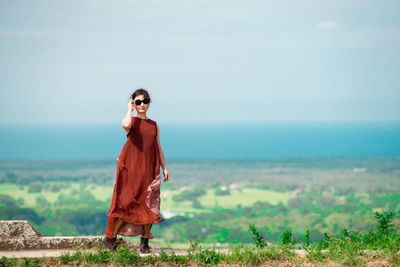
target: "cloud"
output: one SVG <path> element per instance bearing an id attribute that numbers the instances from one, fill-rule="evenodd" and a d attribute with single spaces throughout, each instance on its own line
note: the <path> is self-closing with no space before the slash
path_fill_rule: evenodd
<path id="1" fill-rule="evenodd" d="M 318 22 L 315 26 L 315 29 L 320 30 L 333 30 L 338 28 L 340 26 L 334 21 L 320 21 L 322 22 Z"/>

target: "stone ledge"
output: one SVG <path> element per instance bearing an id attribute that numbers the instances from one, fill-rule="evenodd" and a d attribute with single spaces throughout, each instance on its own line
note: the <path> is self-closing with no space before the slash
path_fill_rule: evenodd
<path id="1" fill-rule="evenodd" d="M 32 238 L 42 237 L 43 235 L 31 225 L 28 221 L 24 220 L 0 220 L 0 239 L 19 238 L 29 239 Z"/>
<path id="2" fill-rule="evenodd" d="M 102 242 L 103 236 L 67 236 L 45 237 L 26 220 L 0 220 L 0 250 L 18 250 L 41 249 L 72 249 L 78 246 L 86 249 L 98 247 Z M 129 247 L 136 248 L 139 246 L 132 242 L 127 241 L 121 237 L 117 238 L 118 245 L 125 245 Z"/>

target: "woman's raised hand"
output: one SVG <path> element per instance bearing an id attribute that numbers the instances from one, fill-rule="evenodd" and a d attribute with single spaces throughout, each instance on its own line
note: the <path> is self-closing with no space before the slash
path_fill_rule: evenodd
<path id="1" fill-rule="evenodd" d="M 134 108 L 133 101 L 132 99 L 128 104 L 127 107 L 128 107 L 128 111 L 131 113 L 132 113 Z"/>

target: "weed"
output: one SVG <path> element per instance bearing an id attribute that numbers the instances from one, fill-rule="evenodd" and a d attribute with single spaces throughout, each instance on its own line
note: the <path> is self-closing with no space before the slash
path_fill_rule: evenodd
<path id="1" fill-rule="evenodd" d="M 169 255 L 165 252 L 162 250 L 160 253 L 159 259 L 163 262 L 169 262 L 179 264 L 183 264 L 187 263 L 187 257 L 184 255 L 176 255 L 175 252 L 172 251 Z"/>
<path id="2" fill-rule="evenodd" d="M 167 262 L 169 261 L 169 257 L 167 253 L 163 250 L 161 250 L 159 256 L 160 260 L 163 262 Z"/>
<path id="3" fill-rule="evenodd" d="M 196 241 L 189 240 L 189 247 L 187 251 L 188 255 L 192 255 L 193 254 L 197 252 L 195 251 L 199 251 L 201 250 L 200 241 L 198 238 Z"/>
<path id="4" fill-rule="evenodd" d="M 253 224 L 249 226 L 249 227 L 253 234 L 253 240 L 255 241 L 256 247 L 263 249 L 266 245 L 267 247 L 267 243 L 268 242 L 264 241 L 264 237 L 258 232 L 256 227 L 255 224 Z"/>
<path id="5" fill-rule="evenodd" d="M 310 229 L 306 229 L 305 236 L 305 245 L 308 246 L 310 245 Z"/>
<path id="6" fill-rule="evenodd" d="M 394 229 L 393 230 L 394 225 L 391 223 L 393 218 L 395 215 L 395 213 L 391 212 L 385 213 L 387 212 L 382 211 L 382 213 L 379 213 L 377 210 L 374 214 L 375 217 L 378 221 L 378 234 L 385 235 L 385 236 L 389 235 L 393 233 Z"/>
<path id="7" fill-rule="evenodd" d="M 221 262 L 223 257 L 222 256 L 221 254 L 212 249 L 205 249 L 207 250 L 203 250 L 195 254 L 195 259 L 198 263 L 207 264 L 217 264 Z"/>
<path id="8" fill-rule="evenodd" d="M 8 258 L 4 256 L 0 259 L 0 266 L 16 266 L 17 264 L 17 259 L 15 258 Z"/>
<path id="9" fill-rule="evenodd" d="M 283 245 L 290 245 L 292 242 L 292 231 L 289 229 L 288 229 L 284 231 L 282 235 L 281 241 Z"/>
<path id="10" fill-rule="evenodd" d="M 69 262 L 73 260 L 73 258 L 68 251 L 67 253 L 63 253 L 59 258 L 62 264 L 68 264 Z"/>

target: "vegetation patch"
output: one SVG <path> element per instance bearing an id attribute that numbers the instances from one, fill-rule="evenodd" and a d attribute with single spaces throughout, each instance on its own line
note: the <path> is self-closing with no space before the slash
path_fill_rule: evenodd
<path id="1" fill-rule="evenodd" d="M 227 252 L 220 251 L 214 248 L 210 249 L 202 249 L 199 239 L 195 241 L 190 240 L 186 255 L 176 255 L 175 252 L 168 253 L 162 250 L 158 255 L 152 254 L 141 257 L 136 249 L 122 246 L 115 251 L 106 250 L 101 244 L 93 251 L 81 251 L 78 247 L 73 254 L 67 253 L 55 258 L 25 258 L 19 259 L 3 257 L 0 261 L 0 266 L 31 266 L 54 265 L 75 265 L 140 266 L 157 266 L 161 265 L 176 266 L 196 266 L 237 265 L 244 266 L 273 265 L 280 266 L 295 265 L 313 265 L 334 266 L 338 265 L 351 266 L 364 266 L 372 262 L 376 265 L 389 265 L 398 266 L 400 262 L 400 234 L 396 229 L 392 221 L 395 215 L 393 212 L 375 212 L 374 215 L 378 225 L 375 230 L 365 234 L 343 228 L 339 235 L 325 233 L 324 238 L 317 242 L 311 244 L 309 238 L 309 232 L 307 228 L 303 242 L 299 243 L 292 239 L 292 234 L 290 228 L 283 232 L 279 243 L 268 245 L 262 235 L 253 223 L 249 228 L 252 234 L 255 246 L 236 244 Z M 304 256 L 295 253 L 294 248 L 302 248 L 305 252 Z"/>

